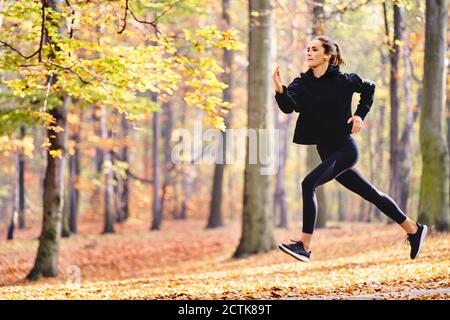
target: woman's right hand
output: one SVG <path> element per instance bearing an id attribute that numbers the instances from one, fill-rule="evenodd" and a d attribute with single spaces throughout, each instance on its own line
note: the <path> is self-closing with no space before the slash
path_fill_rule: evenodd
<path id="1" fill-rule="evenodd" d="M 275 90 L 280 93 L 283 93 L 283 87 L 281 82 L 281 78 L 279 68 L 281 67 L 277 66 L 272 75 L 272 79 L 275 85 Z"/>

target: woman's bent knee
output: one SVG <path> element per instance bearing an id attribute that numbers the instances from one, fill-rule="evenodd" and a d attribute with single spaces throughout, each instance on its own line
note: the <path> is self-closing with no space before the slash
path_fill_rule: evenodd
<path id="1" fill-rule="evenodd" d="M 304 178 L 301 184 L 303 190 L 308 190 L 313 191 L 315 189 L 316 185 L 311 177 L 308 176 Z"/>

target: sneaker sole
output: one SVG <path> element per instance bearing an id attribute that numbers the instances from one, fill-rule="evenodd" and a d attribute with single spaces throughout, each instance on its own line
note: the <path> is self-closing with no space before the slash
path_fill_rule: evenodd
<path id="1" fill-rule="evenodd" d="M 418 250 L 416 254 L 412 259 L 415 259 L 419 254 L 420 253 L 423 242 L 427 234 L 427 226 L 425 225 L 423 225 L 423 229 L 420 240 Z"/>
<path id="2" fill-rule="evenodd" d="M 297 254 L 284 247 L 281 243 L 278 247 L 279 247 L 279 249 L 295 258 L 303 262 L 309 262 L 309 258 Z"/>

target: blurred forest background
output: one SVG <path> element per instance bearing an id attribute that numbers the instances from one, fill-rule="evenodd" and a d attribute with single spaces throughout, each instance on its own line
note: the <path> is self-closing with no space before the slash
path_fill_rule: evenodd
<path id="1" fill-rule="evenodd" d="M 359 134 L 354 135 L 360 150 L 360 159 L 356 166 L 373 185 L 393 198 L 409 217 L 427 223 L 437 232 L 449 230 L 449 191 L 450 107 L 448 101 L 449 44 L 448 1 L 399 0 L 395 1 L 367 0 L 350 1 L 330 0 L 248 0 L 160 0 L 156 1 L 100 0 L 0 0 L 0 226 L 1 264 L 4 272 L 0 283 L 5 285 L 26 277 L 31 280 L 58 275 L 61 238 L 96 236 L 99 240 L 107 234 L 122 233 L 129 225 L 129 232 L 170 232 L 172 224 L 177 231 L 172 238 L 182 237 L 190 228 L 217 229 L 217 238 L 232 236 L 228 256 L 242 257 L 275 249 L 274 237 L 299 234 L 302 214 L 301 181 L 320 161 L 315 147 L 291 143 L 297 114 L 284 114 L 277 108 L 271 76 L 275 66 L 280 65 L 283 84 L 287 85 L 306 69 L 306 44 L 314 35 L 326 34 L 340 44 L 346 64 L 341 72 L 355 72 L 377 84 L 374 103 Z M 193 133 L 196 123 L 202 123 L 204 129 L 280 128 L 281 165 L 275 175 L 262 176 L 244 163 L 221 164 L 175 163 L 170 156 L 177 140 L 171 135 L 179 127 Z M 333 230 L 348 223 L 379 226 L 390 222 L 377 207 L 332 181 L 318 188 L 319 217 L 317 227 Z M 19 262 L 13 258 L 22 249 L 9 244 L 16 241 L 26 246 L 28 254 Z M 356 93 L 353 98 L 354 108 L 360 98 Z"/>

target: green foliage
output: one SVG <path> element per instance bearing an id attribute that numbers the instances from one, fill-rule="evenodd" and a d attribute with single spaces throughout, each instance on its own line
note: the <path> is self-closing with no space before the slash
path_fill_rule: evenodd
<path id="1" fill-rule="evenodd" d="M 33 117 L 29 110 L 23 109 L 10 109 L 8 110 L 0 110 L 0 136 L 13 132 L 22 124 L 24 124 L 28 126 L 32 126 L 43 122 L 39 119 Z"/>

